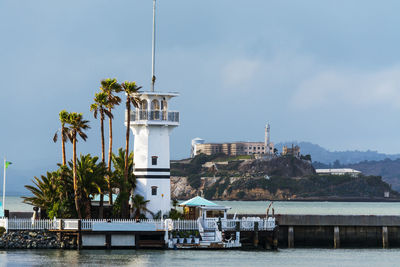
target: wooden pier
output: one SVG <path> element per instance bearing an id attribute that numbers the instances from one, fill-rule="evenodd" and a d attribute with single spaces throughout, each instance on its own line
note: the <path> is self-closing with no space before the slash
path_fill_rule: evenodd
<path id="1" fill-rule="evenodd" d="M 46 220 L 16 219 L 0 218 L 0 226 L 5 227 L 8 231 L 39 230 L 45 230 L 59 233 L 60 239 L 64 235 L 74 236 L 78 248 L 133 248 L 137 249 L 144 248 L 223 249 L 233 248 L 254 249 L 295 248 L 306 247 L 347 248 L 385 248 L 400 247 L 400 216 L 336 215 L 277 215 L 273 217 L 265 217 L 254 215 L 250 217 L 237 216 L 233 219 L 231 215 L 224 219 L 173 220 L 86 220 L 68 219 Z M 200 236 L 194 236 L 195 231 Z"/>

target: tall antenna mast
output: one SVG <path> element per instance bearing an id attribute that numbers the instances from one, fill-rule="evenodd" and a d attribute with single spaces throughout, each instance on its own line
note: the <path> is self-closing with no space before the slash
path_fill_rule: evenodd
<path id="1" fill-rule="evenodd" d="M 156 78 L 155 75 L 155 51 L 156 33 L 156 0 L 153 0 L 153 27 L 152 46 L 152 76 L 151 91 L 154 92 L 154 87 Z"/>

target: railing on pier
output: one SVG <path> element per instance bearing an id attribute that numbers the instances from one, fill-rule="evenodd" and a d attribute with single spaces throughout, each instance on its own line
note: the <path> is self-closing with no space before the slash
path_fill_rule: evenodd
<path id="1" fill-rule="evenodd" d="M 9 219 L 4 222 L 4 219 L 2 219 L 3 223 L 2 222 L 3 226 L 5 223 L 7 231 L 8 230 L 49 230 L 56 229 L 56 221 L 47 219 L 41 220 L 21 219 Z"/>
<path id="2" fill-rule="evenodd" d="M 144 110 L 136 110 L 131 112 L 130 117 L 131 122 L 141 121 L 145 120 L 150 121 L 161 121 L 179 123 L 179 112 L 175 111 L 168 111 L 154 110 L 150 111 Z"/>
<path id="3" fill-rule="evenodd" d="M 267 230 L 273 230 L 275 227 L 275 219 L 271 217 L 267 218 L 268 219 L 263 219 L 255 217 L 249 217 L 251 218 L 246 218 L 231 220 L 221 220 L 221 226 L 222 230 L 235 231 L 237 226 L 237 223 L 239 223 L 240 229 L 242 231 L 252 231 L 254 230 L 256 226 L 256 221 L 258 224 L 258 230 L 264 231 Z M 218 222 L 218 220 L 212 219 L 208 219 L 204 220 L 204 229 L 209 230 L 213 230 L 217 227 L 215 222 Z"/>
<path id="4" fill-rule="evenodd" d="M 223 231 L 236 231 L 238 223 L 240 227 L 240 231 L 253 231 L 256 227 L 256 221 L 258 224 L 258 230 L 273 230 L 275 227 L 275 219 L 270 217 L 266 219 L 256 218 L 247 218 L 232 220 L 221 220 L 220 223 L 218 219 L 195 220 L 176 220 L 146 219 L 142 220 L 128 219 L 84 219 L 80 220 L 80 230 L 93 231 L 98 231 L 101 229 L 111 229 L 115 231 L 126 229 L 141 231 L 142 230 L 156 231 L 173 230 L 179 231 L 202 230 L 201 227 L 205 230 L 217 230 L 219 222 Z M 0 225 L 8 230 L 79 230 L 79 219 L 57 219 L 51 220 L 47 219 L 43 220 L 21 219 L 14 219 L 0 218 Z M 202 223 L 200 226 L 198 222 Z"/>
<path id="5" fill-rule="evenodd" d="M 173 220 L 173 229 L 177 231 L 190 230 L 199 230 L 198 224 L 197 220 Z"/>

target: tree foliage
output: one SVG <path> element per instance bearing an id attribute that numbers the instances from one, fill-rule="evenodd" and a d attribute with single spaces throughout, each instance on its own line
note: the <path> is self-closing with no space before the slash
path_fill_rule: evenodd
<path id="1" fill-rule="evenodd" d="M 59 169 L 53 172 L 49 172 L 39 178 L 34 176 L 33 185 L 24 186 L 34 195 L 30 197 L 23 197 L 23 202 L 40 208 L 41 210 L 46 211 L 49 218 L 57 217 L 60 218 L 76 218 L 77 214 L 74 206 L 73 167 L 73 163 L 70 161 L 67 166 L 59 165 Z M 77 161 L 76 172 L 78 189 L 81 199 L 79 208 L 82 210 L 85 218 L 91 218 L 90 208 L 92 199 L 102 191 L 107 190 L 107 185 L 104 176 L 106 169 L 103 163 L 97 163 L 98 158 L 87 155 L 81 155 Z"/>
<path id="2" fill-rule="evenodd" d="M 126 181 L 125 178 L 125 150 L 119 147 L 118 154 L 112 154 L 112 159 L 114 170 L 112 173 L 112 178 L 111 183 L 113 188 L 118 188 L 119 193 L 113 207 L 113 213 L 114 217 L 120 218 L 123 214 L 122 209 L 123 205 L 123 201 L 129 201 L 130 196 L 136 188 L 136 179 L 133 173 L 133 152 L 130 153 L 128 159 L 128 176 Z"/>

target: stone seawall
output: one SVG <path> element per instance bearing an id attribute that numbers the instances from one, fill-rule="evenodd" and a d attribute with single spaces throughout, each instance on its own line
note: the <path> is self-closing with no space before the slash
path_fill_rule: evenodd
<path id="1" fill-rule="evenodd" d="M 69 236 L 63 235 L 60 239 L 60 234 L 55 233 L 43 230 L 39 231 L 29 231 L 26 230 L 22 231 L 9 231 L 8 233 L 4 233 L 0 238 L 0 249 L 61 249 L 76 249 L 76 242 L 74 236 Z"/>

